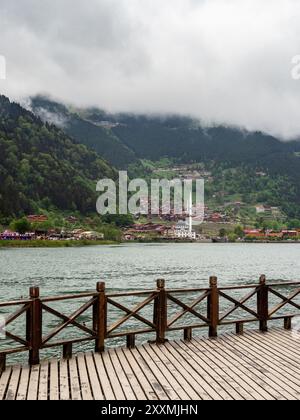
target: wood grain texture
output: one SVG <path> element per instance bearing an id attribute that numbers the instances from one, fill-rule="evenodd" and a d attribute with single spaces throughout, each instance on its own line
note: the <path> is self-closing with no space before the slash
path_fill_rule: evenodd
<path id="1" fill-rule="evenodd" d="M 101 353 L 92 353 L 80 354 L 69 360 L 60 360 L 52 359 L 37 366 L 8 366 L 0 376 L 0 400 L 139 400 L 257 400 L 300 400 L 300 333 L 282 329 L 275 328 L 266 333 L 255 331 L 248 331 L 242 335 L 224 334 L 213 340 L 195 337 L 189 341 L 180 340 L 159 345 L 149 344 L 132 349 L 122 348 Z"/>

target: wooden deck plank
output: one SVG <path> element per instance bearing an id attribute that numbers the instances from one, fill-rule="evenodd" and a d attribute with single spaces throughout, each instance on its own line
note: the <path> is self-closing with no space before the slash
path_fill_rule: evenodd
<path id="1" fill-rule="evenodd" d="M 59 380 L 60 396 L 60 400 L 70 400 L 71 396 L 70 391 L 69 377 L 68 368 L 68 360 L 62 359 L 59 363 Z"/>
<path id="2" fill-rule="evenodd" d="M 276 371 L 280 370 L 281 373 L 283 366 L 285 369 L 285 376 L 299 387 L 300 385 L 300 373 L 298 369 L 298 362 L 299 358 L 295 354 L 296 350 L 294 348 L 292 352 L 289 344 L 287 340 L 283 346 L 276 337 L 273 336 L 267 337 L 267 335 L 262 343 L 259 342 L 258 337 L 254 334 L 250 334 L 252 335 L 247 336 L 245 342 L 249 342 L 253 343 L 253 347 L 256 349 L 258 344 L 262 349 L 266 355 L 266 361 L 267 365 L 272 361 L 274 361 L 273 366 Z M 279 353 L 282 356 L 278 357 Z"/>
<path id="3" fill-rule="evenodd" d="M 250 359 L 255 357 L 257 363 L 261 368 L 266 378 L 269 377 L 272 381 L 275 387 L 279 388 L 279 389 L 288 387 L 290 392 L 284 391 L 285 398 L 295 397 L 295 393 L 299 393 L 299 381 L 298 385 L 293 382 L 289 379 L 285 378 L 286 373 L 288 366 L 283 364 L 279 365 L 275 362 L 274 362 L 276 355 L 270 354 L 268 348 L 264 349 L 263 354 L 260 347 L 255 347 L 255 343 L 251 340 L 247 341 L 244 339 L 246 346 L 238 341 L 233 341 L 234 337 L 229 337 L 230 341 L 227 342 L 226 345 L 230 345 L 230 343 L 236 344 L 244 353 Z M 282 361 L 284 357 L 284 354 L 282 354 Z M 261 345 L 262 348 L 262 342 Z"/>
<path id="4" fill-rule="evenodd" d="M 86 400 L 88 401 L 93 400 L 93 395 L 91 390 L 89 378 L 86 366 L 84 354 L 79 354 L 77 357 L 78 370 L 79 374 L 80 386 L 82 396 L 82 400 Z"/>
<path id="5" fill-rule="evenodd" d="M 180 398 L 176 392 L 175 392 L 170 384 L 165 377 L 163 372 L 160 369 L 154 362 L 142 346 L 136 349 L 139 355 L 137 359 L 139 363 L 147 373 L 151 376 L 155 378 L 155 382 L 158 383 L 163 390 L 168 399 L 173 400 L 180 400 Z"/>
<path id="6" fill-rule="evenodd" d="M 251 372 L 255 375 L 259 377 L 258 382 L 259 387 L 273 396 L 277 400 L 286 400 L 293 396 L 282 392 L 282 386 L 276 382 L 272 376 L 270 376 L 271 372 L 268 371 L 268 366 L 264 366 L 259 363 L 257 356 L 249 358 L 248 357 L 247 349 L 238 348 L 228 341 L 228 343 L 224 347 L 224 351 L 227 350 L 230 355 L 235 354 L 231 357 L 235 357 L 241 363 Z"/>
<path id="7" fill-rule="evenodd" d="M 279 352 L 284 351 L 284 358 L 279 360 L 288 365 L 291 371 L 292 370 L 292 375 L 299 379 L 300 375 L 300 371 L 298 369 L 300 354 L 300 348 L 295 345 L 295 340 L 290 340 L 289 336 L 292 332 L 286 331 L 282 341 L 280 336 L 276 334 L 277 333 L 272 331 L 272 336 L 266 335 L 265 339 L 263 344 L 268 346 L 269 351 L 276 354 L 277 357 Z M 256 333 L 253 333 L 253 337 L 256 337 Z M 300 343 L 300 335 L 298 339 Z M 293 367 L 294 369 L 291 369 Z"/>
<path id="8" fill-rule="evenodd" d="M 37 400 L 38 396 L 39 381 L 40 367 L 41 366 L 33 366 L 31 369 L 29 381 L 28 388 L 27 400 L 32 401 L 33 401 Z"/>
<path id="9" fill-rule="evenodd" d="M 212 355 L 199 347 L 195 341 L 195 345 L 193 345 L 193 342 L 184 342 L 183 344 L 186 348 L 190 349 L 199 360 L 203 361 L 209 366 L 222 378 L 222 382 L 218 382 L 223 386 L 225 390 L 232 392 L 232 388 L 239 397 L 235 398 L 238 400 L 242 400 L 255 399 L 251 396 L 250 396 L 248 391 L 243 388 L 243 383 L 236 380 L 235 374 L 232 374 L 217 358 Z"/>
<path id="10" fill-rule="evenodd" d="M 120 363 L 119 359 L 116 354 L 115 350 L 113 349 L 114 350 L 109 350 L 109 354 L 116 373 L 118 379 L 121 385 L 123 392 L 125 396 L 126 400 L 136 400 L 136 396 L 134 393 L 128 378 L 126 374 L 123 369 L 123 367 Z"/>
<path id="11" fill-rule="evenodd" d="M 57 359 L 51 359 L 49 363 L 50 365 L 50 372 L 49 391 L 49 396 L 50 400 L 55 401 L 59 400 L 59 379 L 58 368 L 59 364 Z"/>
<path id="12" fill-rule="evenodd" d="M 249 396 L 249 392 L 245 390 L 242 383 L 236 380 L 235 375 L 226 369 L 223 364 L 219 362 L 219 360 L 210 354 L 210 352 L 203 351 L 197 344 L 193 345 L 193 342 L 183 342 L 181 346 L 184 346 L 184 351 L 188 351 L 185 349 L 188 349 L 193 352 L 199 363 L 199 359 L 202 361 L 222 378 L 222 381 L 218 382 L 223 386 L 225 390 L 232 393 L 232 388 L 235 392 L 235 395 L 239 395 L 234 399 L 239 400 L 244 400 L 253 399 L 253 397 Z M 215 376 L 211 373 L 212 377 Z"/>
<path id="13" fill-rule="evenodd" d="M 289 387 L 291 391 L 290 392 L 282 391 L 282 395 L 289 399 L 290 398 L 295 398 L 295 393 L 300 395 L 299 381 L 288 374 L 289 365 L 283 363 L 284 354 L 281 358 L 280 364 L 277 363 L 277 356 L 272 353 L 270 355 L 270 347 L 264 348 L 262 342 L 258 348 L 255 342 L 250 339 L 248 342 L 248 337 L 244 339 L 244 343 L 241 343 L 240 340 L 235 341 L 233 337 L 229 337 L 226 341 L 225 346 L 232 344 L 238 346 L 249 359 L 255 358 L 257 365 L 260 366 L 263 371 L 265 379 L 270 378 L 276 388 L 279 389 Z"/>
<path id="14" fill-rule="evenodd" d="M 158 347 L 152 345 L 151 347 L 158 355 L 158 348 L 160 358 L 165 360 L 166 365 L 174 367 L 171 370 L 178 379 L 180 384 L 184 387 L 185 390 L 193 400 L 201 399 L 202 400 L 213 400 L 212 396 L 207 393 L 205 389 L 201 386 L 201 382 L 195 379 L 189 371 L 188 364 L 185 364 L 183 358 L 182 361 L 184 363 L 180 363 L 178 359 L 166 346 L 162 346 Z"/>
<path id="15" fill-rule="evenodd" d="M 251 378 L 257 385 L 261 394 L 262 398 L 269 400 L 285 400 L 288 398 L 283 396 L 278 385 L 271 380 L 265 373 L 266 371 L 257 363 L 257 359 L 255 357 L 248 361 L 246 356 L 244 352 L 239 352 L 229 346 L 228 348 L 220 343 L 220 347 L 227 357 L 242 368 L 243 372 L 247 373 Z"/>
<path id="16" fill-rule="evenodd" d="M 279 346 L 284 349 L 285 353 L 288 357 L 288 360 L 291 361 L 290 366 L 294 368 L 292 373 L 298 378 L 300 375 L 300 370 L 298 369 L 300 356 L 300 345 L 299 347 L 300 339 L 300 335 L 292 331 L 286 331 L 284 337 L 280 337 L 280 335 L 278 335 L 276 330 L 272 338 L 272 345 L 276 350 Z"/>
<path id="17" fill-rule="evenodd" d="M 285 386 L 280 377 L 276 376 L 276 371 L 273 366 L 269 366 L 265 363 L 261 363 L 259 354 L 252 350 L 248 343 L 247 347 L 241 347 L 237 345 L 234 341 L 230 342 L 231 337 L 228 337 L 228 341 L 224 347 L 224 351 L 228 346 L 228 349 L 235 352 L 236 356 L 243 360 L 246 366 L 249 366 L 249 370 L 255 369 L 260 372 L 261 372 L 262 380 L 259 384 L 266 383 L 270 385 L 277 394 L 276 397 L 278 399 L 295 399 L 293 393 L 285 390 Z M 268 357 L 266 353 L 264 353 L 264 357 Z"/>
<path id="18" fill-rule="evenodd" d="M 262 342 L 260 339 L 261 334 L 257 334 L 255 331 L 248 335 L 247 334 L 246 340 L 252 340 L 256 344 L 260 344 L 262 347 L 262 349 L 266 349 L 267 354 L 275 354 L 277 360 L 288 365 L 288 367 L 294 366 L 293 367 L 297 368 L 300 355 L 299 347 L 294 347 L 294 341 L 289 341 L 288 335 L 286 334 L 283 341 L 277 336 L 272 332 L 272 334 L 266 334 Z M 299 378 L 300 372 L 297 370 L 292 372 L 292 374 Z M 284 354 L 280 354 L 281 351 L 284 351 Z M 281 357 L 278 357 L 279 353 Z M 300 336 L 299 341 L 300 343 Z"/>
<path id="19" fill-rule="evenodd" d="M 184 360 L 190 373 L 201 385 L 211 397 L 212 399 L 217 400 L 240 400 L 242 399 L 241 395 L 236 392 L 234 388 L 229 392 L 230 385 L 224 382 L 222 377 L 217 373 L 216 369 L 212 369 L 210 363 L 203 363 L 201 359 L 197 359 L 196 355 L 187 347 L 183 348 L 183 344 L 180 342 L 171 342 L 165 345 L 171 353 L 175 355 L 176 354 L 178 358 Z"/>
<path id="20" fill-rule="evenodd" d="M 173 366 L 167 362 L 165 360 L 162 356 L 161 358 L 160 346 L 158 346 L 159 353 L 156 353 L 150 345 L 143 346 L 144 350 L 148 353 L 148 357 L 152 359 L 158 368 L 158 369 L 162 371 L 165 377 L 168 381 L 170 385 L 177 395 L 178 395 L 179 399 L 188 400 L 192 399 L 188 393 L 183 387 L 180 381 L 181 380 L 181 376 L 177 374 L 177 373 Z"/>
<path id="21" fill-rule="evenodd" d="M 71 399 L 74 400 L 82 400 L 80 388 L 79 376 L 78 371 L 77 364 L 77 360 L 75 357 L 69 360 L 68 361 L 69 367 L 70 383 Z"/>
<path id="22" fill-rule="evenodd" d="M 20 380 L 19 384 L 18 391 L 16 398 L 18 400 L 23 400 L 23 401 L 27 399 L 28 387 L 30 375 L 30 367 L 28 366 L 23 366 L 22 369 Z"/>
<path id="23" fill-rule="evenodd" d="M 9 383 L 10 375 L 11 377 L 12 368 L 10 367 L 8 367 L 2 374 L 0 378 L 0 400 L 3 400 L 5 396 L 6 391 Z"/>
<path id="24" fill-rule="evenodd" d="M 151 383 L 150 378 L 148 378 L 146 374 L 142 371 L 135 358 L 132 351 L 128 351 L 124 349 L 117 349 L 116 351 L 120 360 L 120 362 L 124 364 L 127 363 L 129 368 L 132 372 L 134 376 L 128 378 L 133 382 L 135 392 L 137 393 L 137 398 L 138 400 L 140 395 L 145 395 L 146 400 L 159 400 L 157 393 L 155 391 L 155 387 L 152 387 Z M 139 396 L 139 390 L 136 391 L 138 383 L 142 390 L 142 392 Z M 136 381 L 136 386 L 135 384 Z"/>
<path id="25" fill-rule="evenodd" d="M 85 357 L 87 368 L 88 373 L 90 381 L 91 388 L 93 396 L 94 399 L 98 401 L 103 401 L 104 399 L 103 391 L 102 391 L 95 365 L 94 360 L 92 353 L 88 353 L 84 355 L 86 356 Z"/>
<path id="26" fill-rule="evenodd" d="M 130 353 L 127 350 L 123 349 L 125 355 L 134 369 L 139 378 L 145 377 L 147 381 L 150 385 L 149 393 L 148 394 L 150 400 L 151 398 L 151 392 L 152 394 L 151 388 L 154 392 L 156 397 L 153 398 L 155 401 L 156 399 L 164 401 L 170 399 L 168 395 L 159 381 L 153 373 L 145 361 L 141 356 L 137 349 L 131 349 Z M 145 390 L 148 385 L 143 385 Z"/>
<path id="27" fill-rule="evenodd" d="M 48 362 L 44 362 L 41 366 L 40 371 L 39 383 L 38 400 L 48 400 L 48 391 L 49 371 L 49 364 Z"/>
<path id="28" fill-rule="evenodd" d="M 98 354 L 94 354 L 94 359 L 96 370 L 97 370 L 101 385 L 101 387 L 104 393 L 104 396 L 105 400 L 116 400 L 116 397 L 109 378 L 106 371 L 103 361 L 102 355 Z"/>
<path id="29" fill-rule="evenodd" d="M 257 386 L 256 382 L 252 378 L 248 376 L 248 371 L 244 372 L 229 361 L 225 358 L 223 352 L 221 355 L 215 344 L 218 340 L 213 340 L 212 345 L 214 346 L 210 347 L 211 340 L 198 340 L 196 339 L 188 344 L 194 347 L 197 352 L 203 351 L 217 363 L 225 373 L 227 377 L 232 377 L 239 386 L 239 392 L 243 392 L 244 397 L 248 400 L 260 400 L 262 397 L 260 393 L 256 390 Z"/>
<path id="30" fill-rule="evenodd" d="M 21 374 L 21 367 L 19 364 L 18 366 L 14 366 L 12 372 L 7 390 L 5 399 L 8 400 L 15 400 L 16 398 L 18 388 Z"/>
<path id="31" fill-rule="evenodd" d="M 217 350 L 223 355 L 224 359 L 224 363 L 229 367 L 231 363 L 233 367 L 234 365 L 241 373 L 241 377 L 245 379 L 245 383 L 248 383 L 251 387 L 255 387 L 255 391 L 259 388 L 258 392 L 260 395 L 259 399 L 269 400 L 282 399 L 282 394 L 278 392 L 278 386 L 273 383 L 261 368 L 257 361 L 255 357 L 249 362 L 245 361 L 245 355 L 242 353 L 237 353 L 229 346 L 224 345 L 222 342 L 222 337 L 214 343 L 216 352 Z M 210 343 L 206 340 L 207 345 L 211 348 Z"/>
<path id="32" fill-rule="evenodd" d="M 300 347 L 298 344 L 300 340 L 300 333 L 292 330 L 285 330 L 282 335 L 282 330 L 277 329 L 273 329 L 275 330 L 272 330 L 272 336 L 276 338 L 276 342 L 280 343 L 286 347 L 287 346 L 289 347 L 288 348 L 293 350 L 292 354 L 298 357 L 300 357 Z"/>
<path id="33" fill-rule="evenodd" d="M 103 359 L 103 364 L 105 369 L 107 373 L 108 378 L 111 385 L 115 394 L 116 399 L 120 401 L 125 401 L 126 397 L 118 378 L 117 373 L 113 364 L 109 353 L 106 353 L 101 355 Z"/>
<path id="34" fill-rule="evenodd" d="M 147 396 L 143 388 L 137 379 L 132 368 L 129 364 L 121 349 L 116 349 L 115 352 L 116 356 L 117 356 L 128 381 L 129 382 L 133 392 L 135 395 L 135 399 L 140 400 L 147 400 Z"/>

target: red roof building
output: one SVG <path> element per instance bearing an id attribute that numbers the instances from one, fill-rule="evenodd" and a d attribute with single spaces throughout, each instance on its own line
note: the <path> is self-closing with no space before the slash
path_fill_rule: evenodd
<path id="1" fill-rule="evenodd" d="M 27 220 L 31 223 L 42 223 L 48 221 L 48 217 L 45 215 L 29 215 L 28 217 L 27 215 Z"/>

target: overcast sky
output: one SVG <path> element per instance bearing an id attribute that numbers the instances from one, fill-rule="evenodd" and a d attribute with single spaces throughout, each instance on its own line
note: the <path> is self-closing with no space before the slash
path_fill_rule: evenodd
<path id="1" fill-rule="evenodd" d="M 300 81 L 291 79 L 292 57 L 300 54 L 300 0 L 53 0 L 0 0 L 0 55 L 5 55 L 7 62 L 7 80 L 0 80 L 0 91 L 15 99 L 39 93 L 47 93 L 58 99 L 81 105 L 97 105 L 110 111 L 161 112 L 188 114 L 201 118 L 205 122 L 217 122 L 239 125 L 251 130 L 260 129 L 286 138 L 300 135 Z"/>

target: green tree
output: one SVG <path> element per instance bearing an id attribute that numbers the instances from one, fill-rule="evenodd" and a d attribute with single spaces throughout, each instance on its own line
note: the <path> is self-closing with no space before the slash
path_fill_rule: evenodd
<path id="1" fill-rule="evenodd" d="M 296 219 L 293 219 L 289 221 L 288 226 L 289 229 L 293 229 L 300 228 L 300 220 Z"/>
<path id="2" fill-rule="evenodd" d="M 227 235 L 227 231 L 223 228 L 221 230 L 220 228 L 219 235 L 222 239 L 223 238 Z"/>
<path id="3" fill-rule="evenodd" d="M 229 232 L 228 238 L 229 242 L 234 242 L 232 243 L 236 242 L 237 238 L 238 240 L 238 237 L 235 233 L 231 232 L 230 234 Z"/>
<path id="4" fill-rule="evenodd" d="M 256 220 L 255 224 L 255 228 L 259 229 L 264 227 L 264 219 L 261 217 L 257 217 Z"/>
<path id="5" fill-rule="evenodd" d="M 20 234 L 25 234 L 25 233 L 30 231 L 31 230 L 31 226 L 30 222 L 24 217 L 22 218 L 17 220 L 15 220 L 11 223 L 11 227 L 12 229 Z"/>
<path id="6" fill-rule="evenodd" d="M 110 224 L 116 224 L 114 225 L 118 227 L 121 228 L 132 226 L 134 222 L 133 217 L 134 216 L 127 214 L 129 215 L 106 215 L 102 217 L 102 221 L 105 223 Z"/>
<path id="7" fill-rule="evenodd" d="M 239 238 L 245 237 L 244 236 L 244 230 L 242 226 L 237 226 L 234 230 L 234 234 Z"/>

